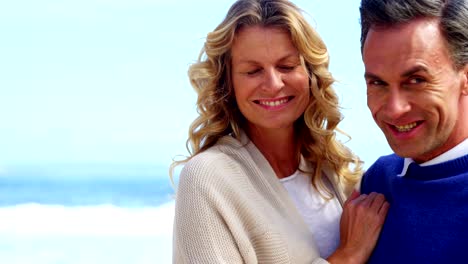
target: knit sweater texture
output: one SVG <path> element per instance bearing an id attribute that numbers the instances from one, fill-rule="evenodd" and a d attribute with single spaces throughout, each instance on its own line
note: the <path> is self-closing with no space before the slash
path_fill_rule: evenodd
<path id="1" fill-rule="evenodd" d="M 230 136 L 222 137 L 216 145 L 193 157 L 184 167 L 181 172 L 177 190 L 173 239 L 173 263 L 292 263 L 296 264 L 307 263 L 329 263 L 320 257 L 314 239 L 292 200 L 266 159 L 250 140 L 244 135 L 240 141 Z M 324 173 L 330 180 L 340 201 L 344 200 L 352 188 L 345 188 L 335 175 L 325 168 Z"/>
<path id="2" fill-rule="evenodd" d="M 363 193 L 378 192 L 384 194 L 391 205 L 376 247 L 371 256 L 368 263 L 376 263 L 380 264 L 393 263 L 467 263 L 468 259 L 468 155 L 442 163 L 428 166 L 420 166 L 415 163 L 410 164 L 406 176 L 397 176 L 402 170 L 404 159 L 393 154 L 388 156 L 382 157 L 370 167 L 363 177 L 361 188 Z"/>

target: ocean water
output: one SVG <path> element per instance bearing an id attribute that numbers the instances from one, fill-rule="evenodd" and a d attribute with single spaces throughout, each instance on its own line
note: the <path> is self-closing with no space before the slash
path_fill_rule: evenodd
<path id="1" fill-rule="evenodd" d="M 0 173 L 0 263 L 17 264 L 128 264 L 171 263 L 172 222 L 174 214 L 173 188 L 167 175 L 167 168 L 148 166 L 93 165 L 22 166 L 4 169 Z"/>

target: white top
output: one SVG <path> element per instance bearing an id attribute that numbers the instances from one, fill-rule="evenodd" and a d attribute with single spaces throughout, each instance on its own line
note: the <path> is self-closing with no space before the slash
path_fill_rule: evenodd
<path id="1" fill-rule="evenodd" d="M 340 223 L 340 219 L 342 212 L 342 208 L 336 196 L 332 199 L 328 200 L 322 196 L 312 185 L 310 176 L 298 170 L 292 175 L 279 180 L 287 190 L 301 215 L 313 235 L 322 258 L 327 258 L 336 250 L 339 245 L 340 237 L 339 229 Z M 330 184 L 327 178 L 323 177 L 326 184 Z"/>
<path id="2" fill-rule="evenodd" d="M 451 160 L 467 155 L 468 155 L 468 139 L 466 139 L 453 148 L 446 152 L 438 156 L 433 159 L 423 163 L 419 164 L 421 166 L 426 166 L 438 164 Z M 398 176 L 405 176 L 408 168 L 411 163 L 415 162 L 413 159 L 409 158 L 405 158 L 404 163 L 404 165 L 402 171 Z"/>

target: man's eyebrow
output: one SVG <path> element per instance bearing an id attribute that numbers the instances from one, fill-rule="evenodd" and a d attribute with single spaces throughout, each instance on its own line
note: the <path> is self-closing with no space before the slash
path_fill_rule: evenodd
<path id="1" fill-rule="evenodd" d="M 429 72 L 427 68 L 427 67 L 421 65 L 417 65 L 402 73 L 404 74 L 400 75 L 403 77 L 407 77 L 413 75 L 414 73 L 422 71 L 427 73 Z"/>
<path id="2" fill-rule="evenodd" d="M 403 77 L 407 77 L 412 75 L 415 73 L 422 71 L 428 73 L 429 73 L 429 69 L 428 71 L 427 67 L 421 65 L 417 65 L 405 71 L 400 75 Z M 367 79 L 380 79 L 380 77 L 375 74 L 369 72 L 365 72 L 364 77 Z"/>
<path id="3" fill-rule="evenodd" d="M 374 74 L 369 72 L 365 72 L 364 77 L 366 79 L 380 79 L 380 77 Z"/>

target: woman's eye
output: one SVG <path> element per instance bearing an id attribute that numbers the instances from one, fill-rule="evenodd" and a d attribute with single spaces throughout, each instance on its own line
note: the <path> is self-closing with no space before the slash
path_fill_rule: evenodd
<path id="1" fill-rule="evenodd" d="M 295 66 L 283 65 L 284 66 L 279 66 L 279 70 L 280 69 L 284 71 L 290 71 L 294 70 Z"/>
<path id="2" fill-rule="evenodd" d="M 253 75 L 261 71 L 259 70 L 261 69 L 256 69 L 248 71 L 245 73 L 248 75 Z"/>

